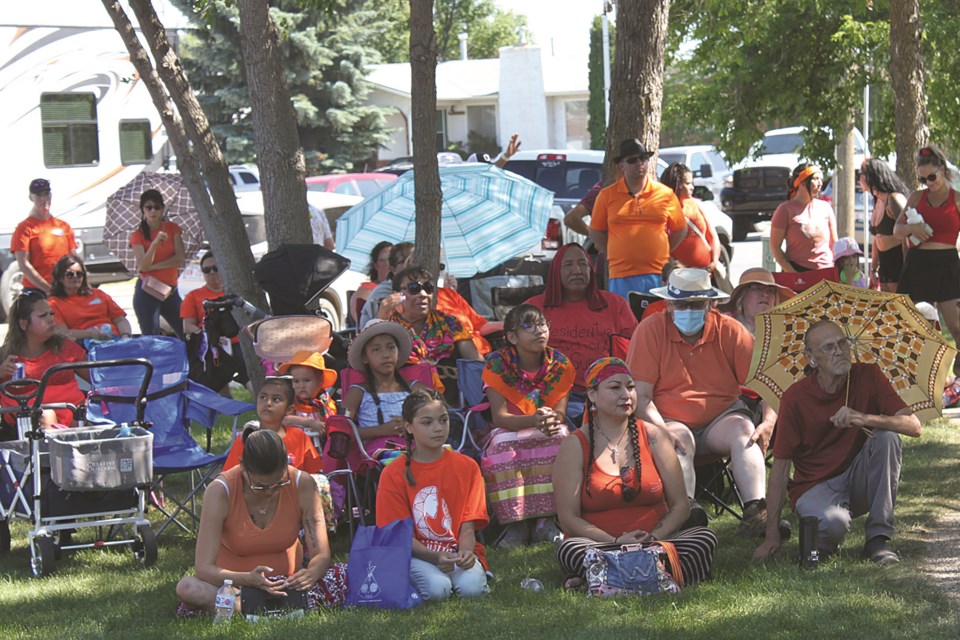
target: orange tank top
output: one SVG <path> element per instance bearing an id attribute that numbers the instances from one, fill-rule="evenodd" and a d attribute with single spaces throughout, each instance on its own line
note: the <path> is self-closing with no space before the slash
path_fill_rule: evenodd
<path id="1" fill-rule="evenodd" d="M 303 550 L 298 536 L 302 523 L 302 514 L 299 503 L 298 488 L 301 472 L 292 466 L 287 467 L 291 483 L 280 489 L 279 501 L 273 520 L 263 530 L 256 526 L 249 514 L 243 494 L 243 484 L 241 467 L 237 466 L 221 474 L 216 480 L 226 487 L 228 494 L 228 511 L 222 530 L 216 563 L 218 567 L 232 571 L 247 572 L 260 565 L 272 567 L 273 571 L 267 575 L 289 576 L 302 566 Z"/>
<path id="2" fill-rule="evenodd" d="M 611 475 L 601 470 L 591 458 L 587 436 L 580 430 L 573 432 L 580 441 L 583 454 L 583 466 L 585 470 L 592 464 L 589 484 L 584 484 L 581 494 L 581 517 L 612 536 L 618 536 L 625 532 L 639 529 L 650 532 L 667 512 L 662 482 L 652 456 L 643 422 L 638 420 L 641 469 L 639 482 L 632 463 L 627 475 L 630 485 L 639 492 L 631 502 L 624 502 L 622 498 L 622 481 L 620 475 Z"/>

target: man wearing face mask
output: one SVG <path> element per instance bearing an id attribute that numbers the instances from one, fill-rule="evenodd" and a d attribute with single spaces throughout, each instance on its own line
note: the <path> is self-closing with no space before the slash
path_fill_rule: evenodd
<path id="1" fill-rule="evenodd" d="M 697 485 L 693 462 L 695 454 L 713 454 L 729 457 L 732 472 L 744 504 L 744 516 L 737 533 L 745 537 L 762 536 L 766 533 L 765 474 L 764 456 L 772 434 L 777 414 L 766 407 L 761 424 L 754 426 L 749 410 L 740 399 L 740 388 L 748 374 L 754 343 L 753 336 L 738 321 L 715 310 L 714 304 L 727 298 L 727 294 L 712 287 L 709 273 L 702 269 L 682 268 L 672 271 L 667 286 L 652 289 L 650 293 L 667 300 L 668 311 L 643 319 L 633 334 L 627 360 L 637 384 L 637 417 L 666 431 L 675 443 L 691 502 Z M 693 512 L 705 521 L 703 510 L 692 504 Z"/>

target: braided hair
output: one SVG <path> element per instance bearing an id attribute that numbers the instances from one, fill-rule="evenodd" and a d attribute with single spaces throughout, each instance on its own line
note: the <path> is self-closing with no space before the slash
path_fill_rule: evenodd
<path id="1" fill-rule="evenodd" d="M 587 465 L 585 471 L 585 479 L 586 491 L 588 495 L 592 495 L 590 488 L 590 480 L 595 457 L 595 431 L 598 430 L 594 420 L 596 411 L 594 403 L 587 399 L 585 407 L 588 418 L 589 434 L 588 438 L 589 448 L 589 455 Z M 628 420 L 628 428 L 630 440 L 633 445 L 634 468 L 636 475 L 636 481 L 639 487 L 641 476 L 640 441 L 638 421 L 632 414 Z"/>
<path id="2" fill-rule="evenodd" d="M 595 448 L 595 436 L 596 426 L 594 420 L 596 409 L 594 405 L 588 398 L 585 404 L 585 411 L 588 417 L 589 435 L 588 441 L 589 445 L 589 453 L 585 473 L 585 477 L 586 491 L 588 495 L 592 495 L 590 488 L 590 480 L 594 464 Z"/>
<path id="3" fill-rule="evenodd" d="M 413 423 L 417 412 L 425 405 L 434 402 L 439 402 L 446 407 L 443 396 L 433 388 L 428 389 L 419 389 L 410 393 L 404 401 L 401 410 L 402 417 L 405 424 Z M 412 473 L 411 464 L 414 446 L 413 433 L 405 429 L 406 450 L 405 475 L 407 481 L 410 486 L 417 486 Z"/>
<path id="4" fill-rule="evenodd" d="M 628 420 L 628 425 L 629 435 L 633 446 L 634 468 L 636 475 L 636 481 L 638 486 L 640 486 L 641 474 L 640 444 L 639 433 L 639 428 L 637 419 L 635 415 L 631 415 Z"/>

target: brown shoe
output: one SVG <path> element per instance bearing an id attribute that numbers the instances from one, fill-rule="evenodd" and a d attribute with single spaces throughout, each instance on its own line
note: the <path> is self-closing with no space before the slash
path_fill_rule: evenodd
<path id="1" fill-rule="evenodd" d="M 763 537 L 766 535 L 767 519 L 767 512 L 765 498 L 748 502 L 744 507 L 743 517 L 736 533 L 742 537 Z"/>

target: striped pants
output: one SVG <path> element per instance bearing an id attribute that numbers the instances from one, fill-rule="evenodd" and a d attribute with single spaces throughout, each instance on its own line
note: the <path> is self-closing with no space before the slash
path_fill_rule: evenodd
<path id="1" fill-rule="evenodd" d="M 685 585 L 693 585 L 709 578 L 714 554 L 718 541 L 716 535 L 711 529 L 704 527 L 695 527 L 675 533 L 668 541 L 675 545 L 679 557 Z M 583 561 L 587 549 L 592 547 L 606 551 L 619 550 L 622 545 L 618 543 L 598 543 L 587 538 L 566 538 L 557 548 L 557 559 L 566 575 L 577 575 L 584 577 Z"/>

